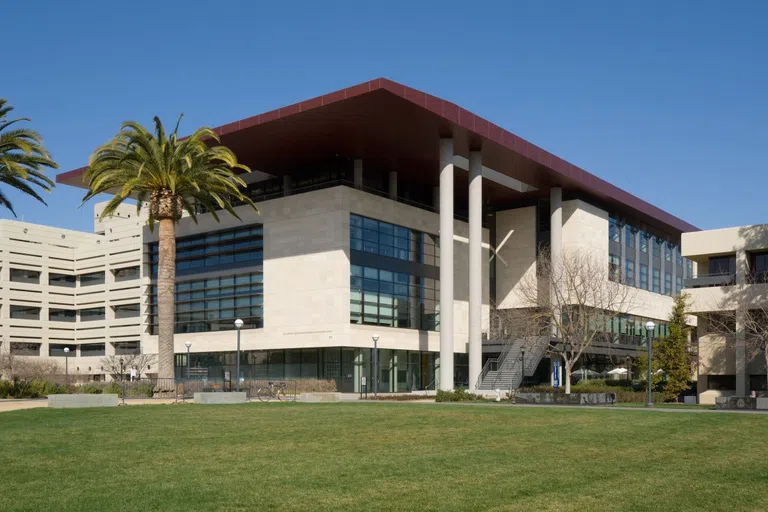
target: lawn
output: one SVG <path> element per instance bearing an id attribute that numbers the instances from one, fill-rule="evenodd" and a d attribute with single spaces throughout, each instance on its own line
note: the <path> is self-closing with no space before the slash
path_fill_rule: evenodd
<path id="1" fill-rule="evenodd" d="M 744 414 L 683 413 L 589 409 L 413 404 L 255 404 L 236 406 L 163 405 L 71 410 L 34 409 L 0 414 L 0 510 L 196 511 L 201 510 L 520 510 L 594 511 L 768 510 L 768 416 Z"/>

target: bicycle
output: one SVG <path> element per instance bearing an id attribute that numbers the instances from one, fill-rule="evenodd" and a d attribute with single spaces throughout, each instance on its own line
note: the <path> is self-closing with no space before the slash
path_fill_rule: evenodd
<path id="1" fill-rule="evenodd" d="M 260 387 L 257 391 L 257 396 L 260 401 L 267 402 L 274 398 L 279 401 L 287 399 L 285 391 L 287 384 L 284 382 L 277 383 L 270 381 L 267 387 Z"/>

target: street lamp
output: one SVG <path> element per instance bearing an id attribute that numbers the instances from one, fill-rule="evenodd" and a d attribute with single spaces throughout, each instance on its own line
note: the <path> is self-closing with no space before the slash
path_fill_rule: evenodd
<path id="1" fill-rule="evenodd" d="M 120 371 L 120 377 L 121 383 L 124 379 L 124 361 L 122 357 L 120 359 L 119 357 Z"/>
<path id="2" fill-rule="evenodd" d="M 525 377 L 526 379 L 525 372 L 525 351 L 523 348 L 521 351 L 521 359 L 520 357 L 522 369 L 521 381 L 521 385 L 525 386 Z"/>
<path id="3" fill-rule="evenodd" d="M 378 354 L 377 343 L 379 339 L 379 334 L 375 334 L 371 337 L 374 343 L 373 358 L 374 373 L 372 381 L 373 381 L 374 393 L 374 400 L 378 399 L 377 398 L 378 380 Z"/>
<path id="4" fill-rule="evenodd" d="M 67 388 L 69 386 L 68 371 L 68 355 L 70 351 L 69 347 L 65 347 L 64 349 L 65 357 L 65 380 Z"/>
<path id="5" fill-rule="evenodd" d="M 188 341 L 184 343 L 187 349 L 187 380 L 189 379 L 190 375 L 190 350 L 192 343 Z"/>
<path id="6" fill-rule="evenodd" d="M 240 372 L 240 331 L 244 323 L 242 319 L 239 318 L 235 320 L 234 324 L 237 330 L 237 349 L 236 372 L 236 391 L 239 392 Z"/>
<path id="7" fill-rule="evenodd" d="M 647 333 L 647 355 L 648 359 L 647 378 L 647 400 L 646 407 L 652 407 L 654 406 L 652 398 L 652 335 L 655 325 L 653 321 L 648 321 L 645 325 Z"/>

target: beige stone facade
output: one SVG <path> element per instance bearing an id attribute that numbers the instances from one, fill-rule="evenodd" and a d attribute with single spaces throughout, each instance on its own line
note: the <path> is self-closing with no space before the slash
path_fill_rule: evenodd
<path id="1" fill-rule="evenodd" d="M 695 262 L 698 270 L 694 277 L 686 281 L 686 292 L 691 296 L 691 312 L 699 315 L 698 334 L 699 355 L 698 366 L 698 390 L 701 403 L 713 403 L 716 396 L 743 395 L 755 390 L 763 390 L 766 370 L 761 351 L 745 343 L 745 332 L 738 319 L 743 312 L 760 307 L 765 308 L 768 301 L 768 285 L 755 265 L 757 256 L 768 252 L 768 225 L 755 225 L 687 233 L 682 234 L 682 254 Z M 705 315 L 718 314 L 735 318 L 733 337 L 723 336 L 723 329 L 710 325 Z"/>

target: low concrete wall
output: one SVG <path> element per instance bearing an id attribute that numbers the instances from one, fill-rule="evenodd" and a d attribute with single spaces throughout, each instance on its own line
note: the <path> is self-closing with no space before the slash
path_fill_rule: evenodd
<path id="1" fill-rule="evenodd" d="M 542 392 L 540 393 L 516 393 L 514 397 L 515 403 L 530 404 L 552 404 L 575 405 L 612 405 L 616 403 L 616 397 L 615 393 L 573 393 L 569 395 L 562 393 L 552 393 Z"/>
<path id="2" fill-rule="evenodd" d="M 728 397 L 718 397 L 715 404 L 717 410 L 755 410 L 757 407 L 757 398 L 742 396 L 732 396 Z"/>
<path id="3" fill-rule="evenodd" d="M 306 403 L 338 402 L 342 401 L 341 393 L 301 393 L 299 396 L 299 401 Z"/>
<path id="4" fill-rule="evenodd" d="M 57 394 L 48 396 L 48 408 L 77 408 L 100 407 L 118 407 L 118 394 Z"/>
<path id="5" fill-rule="evenodd" d="M 717 398 L 722 397 L 729 397 L 735 395 L 735 390 L 708 390 L 699 394 L 699 404 L 704 405 L 715 405 Z"/>
<path id="6" fill-rule="evenodd" d="M 199 392 L 194 394 L 194 403 L 199 404 L 237 404 L 246 403 L 247 399 L 246 392 Z"/>

